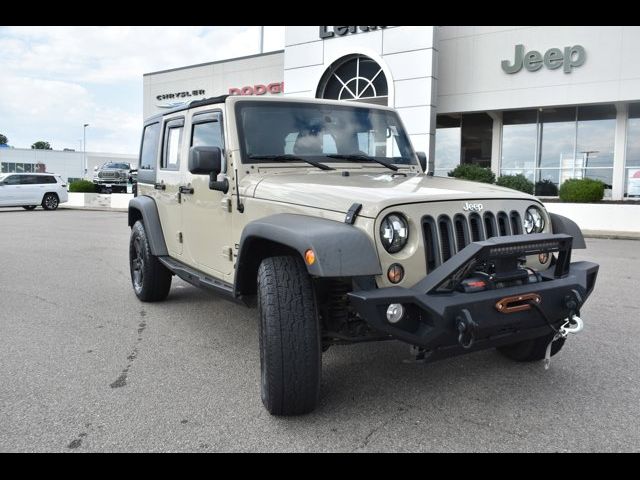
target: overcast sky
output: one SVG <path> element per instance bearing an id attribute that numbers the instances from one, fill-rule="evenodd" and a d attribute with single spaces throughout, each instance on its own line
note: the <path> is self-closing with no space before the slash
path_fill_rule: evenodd
<path id="1" fill-rule="evenodd" d="M 259 27 L 193 27 L 0 27 L 0 133 L 8 137 L 8 144 L 16 148 L 28 148 L 37 140 L 48 141 L 55 150 L 69 148 L 80 150 L 84 123 L 91 124 L 87 129 L 87 150 L 116 153 L 137 153 L 142 121 L 142 79 L 143 73 L 259 53 Z M 264 51 L 283 49 L 284 44 L 284 27 L 266 26 Z"/>

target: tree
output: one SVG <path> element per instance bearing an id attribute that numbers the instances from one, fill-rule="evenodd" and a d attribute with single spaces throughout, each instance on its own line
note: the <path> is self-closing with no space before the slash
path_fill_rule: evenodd
<path id="1" fill-rule="evenodd" d="M 0 134 L 0 145 L 6 145 L 8 142 L 8 140 L 6 136 L 2 134 Z"/>
<path id="2" fill-rule="evenodd" d="M 48 150 L 52 150 L 51 146 L 50 146 L 49 142 L 41 141 L 37 141 L 30 147 L 33 149 L 39 149 Z"/>

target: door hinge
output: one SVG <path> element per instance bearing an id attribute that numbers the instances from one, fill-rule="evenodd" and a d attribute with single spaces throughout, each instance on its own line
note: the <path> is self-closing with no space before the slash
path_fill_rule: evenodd
<path id="1" fill-rule="evenodd" d="M 229 260 L 229 261 L 233 261 L 233 252 L 231 247 L 224 246 L 222 252 L 223 250 L 223 256 Z"/>
<path id="2" fill-rule="evenodd" d="M 182 232 L 178 232 L 177 235 L 177 239 L 179 243 L 183 243 L 183 234 Z"/>
<path id="3" fill-rule="evenodd" d="M 231 212 L 232 210 L 232 205 L 231 198 L 227 197 L 224 197 L 221 201 L 221 205 L 224 211 Z"/>

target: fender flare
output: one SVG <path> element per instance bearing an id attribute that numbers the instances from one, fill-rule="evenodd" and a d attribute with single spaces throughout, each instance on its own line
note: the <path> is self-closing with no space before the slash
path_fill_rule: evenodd
<path id="1" fill-rule="evenodd" d="M 240 239 L 237 268 L 238 275 L 249 262 L 251 254 L 251 245 L 257 241 L 264 240 L 285 246 L 298 252 L 304 260 L 305 251 L 310 249 L 314 250 L 316 261 L 311 265 L 306 265 L 309 274 L 319 277 L 347 277 L 381 275 L 381 267 L 375 247 L 366 233 L 353 225 L 327 219 L 295 214 L 274 214 L 246 224 Z"/>
<path id="2" fill-rule="evenodd" d="M 572 249 L 586 249 L 586 244 L 580 228 L 575 222 L 568 218 L 554 213 L 549 212 L 553 233 L 562 233 L 570 235 L 573 237 L 572 245 Z"/>
<path id="3" fill-rule="evenodd" d="M 128 208 L 128 224 L 131 228 L 137 220 L 141 218 L 144 224 L 151 252 L 154 256 L 167 256 L 168 253 L 160 221 L 156 204 L 153 198 L 146 196 L 137 196 L 130 200 Z"/>

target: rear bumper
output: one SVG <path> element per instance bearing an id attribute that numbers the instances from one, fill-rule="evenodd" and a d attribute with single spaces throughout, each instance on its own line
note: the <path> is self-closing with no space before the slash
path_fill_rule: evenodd
<path id="1" fill-rule="evenodd" d="M 375 329 L 395 338 L 431 351 L 431 360 L 512 343 L 549 334 L 551 331 L 544 316 L 557 326 L 573 312 L 577 313 L 593 290 L 599 266 L 590 262 L 569 263 L 571 250 L 571 236 L 541 234 L 535 235 L 494 238 L 488 241 L 473 243 L 411 288 L 392 287 L 365 291 L 356 291 L 349 294 L 353 306 L 361 317 Z M 443 288 L 452 286 L 465 268 L 474 262 L 498 262 L 522 256 L 523 252 L 527 254 L 542 252 L 559 252 L 557 267 L 541 273 L 539 282 L 490 289 L 471 293 Z M 504 314 L 496 304 L 507 297 L 536 294 L 540 299 L 537 309 L 527 305 L 525 310 Z M 405 311 L 404 318 L 394 325 L 387 320 L 387 307 L 393 303 L 403 304 Z M 472 330 L 473 340 L 471 346 L 466 348 L 461 344 L 458 327 L 460 321 L 468 325 L 467 334 Z"/>

